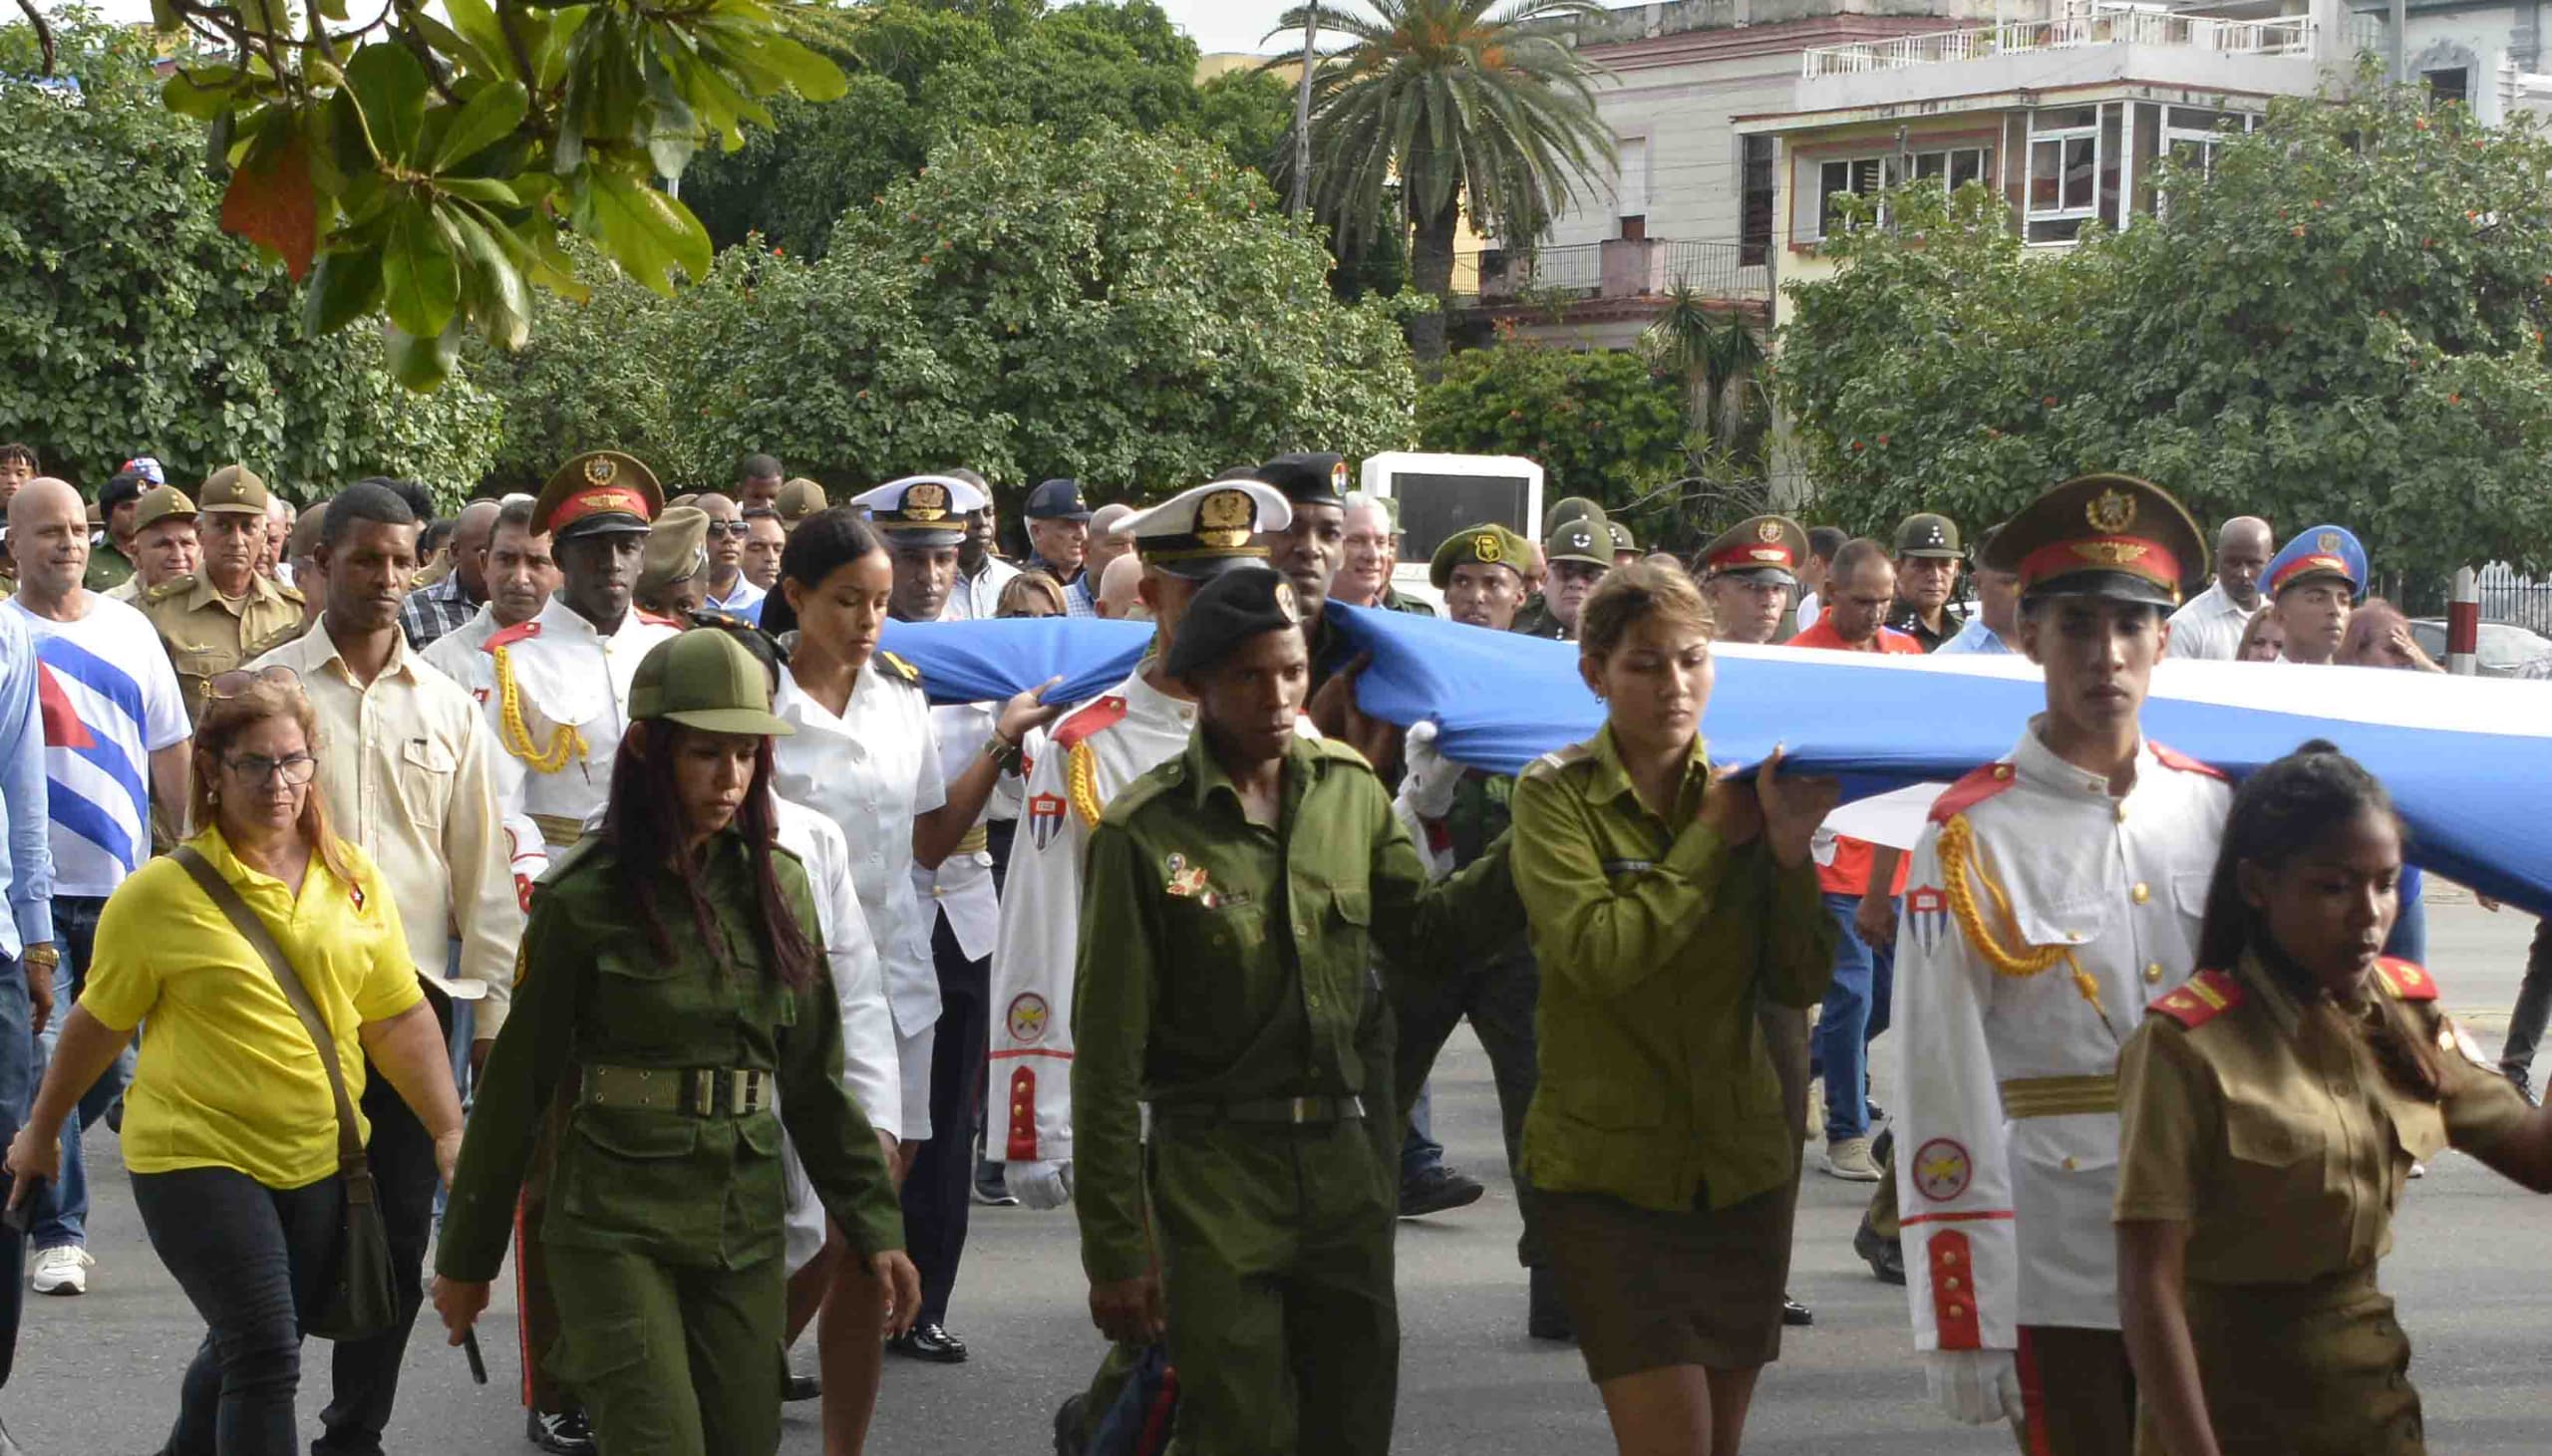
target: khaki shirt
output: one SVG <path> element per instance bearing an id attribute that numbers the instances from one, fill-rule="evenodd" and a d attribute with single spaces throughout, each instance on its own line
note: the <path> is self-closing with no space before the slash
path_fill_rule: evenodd
<path id="1" fill-rule="evenodd" d="M 390 884 L 418 971 L 455 1000 L 480 1000 L 473 1037 L 491 1039 L 503 1023 L 522 921 L 496 798 L 492 743 L 475 699 L 407 648 L 397 632 L 388 665 L 368 686 L 355 683 L 328 631 L 324 613 L 306 635 L 257 659 L 254 666 L 283 665 L 296 671 L 319 724 L 319 782 L 335 830 L 364 849 Z M 449 974 L 448 942 L 462 942 L 457 976 Z"/>
<path id="2" fill-rule="evenodd" d="M 1387 1167 L 1402 1140 L 1389 1069 L 1392 1023 L 1374 968 L 1378 949 L 1394 972 L 1447 977 L 1512 937 L 1522 926 L 1502 843 L 1461 874 L 1433 887 L 1375 772 L 1352 748 L 1298 736 L 1288 746 L 1277 825 L 1250 821 L 1230 778 L 1206 748 L 1201 726 L 1180 755 L 1142 775 L 1111 804 L 1090 841 L 1073 1023 L 1078 1051 L 1071 1071 L 1084 1269 L 1095 1282 L 1126 1279 L 1149 1269 L 1138 1104 L 1150 1103 L 1158 1139 L 1162 1116 L 1210 1118 L 1231 1105 L 1298 1097 L 1361 1098 L 1378 1160 Z M 1253 1210 L 1296 1199 L 1291 1186 L 1246 1201 Z"/>
<path id="3" fill-rule="evenodd" d="M 1812 862 L 1779 869 L 1760 840 L 1733 849 L 1698 818 L 1711 764 L 1698 736 L 1673 813 L 1661 818 L 1642 804 L 1605 728 L 1595 737 L 1528 764 L 1512 794 L 1514 876 L 1542 973 L 1538 1019 L 1541 1076 L 1523 1133 L 1523 1169 L 1539 1189 L 1606 1193 L 1649 1210 L 1723 1209 L 1791 1181 L 1797 1153 L 1756 1009 L 1763 1002 L 1802 1009 L 1819 1006 L 1830 979 L 1836 930 L 1821 901 Z"/>
<path id="4" fill-rule="evenodd" d="M 2215 1285 L 2293 1285 L 2370 1268 L 2390 1247 L 2390 1224 L 2411 1165 L 2447 1147 L 2484 1149 L 2531 1115 L 2520 1094 L 2479 1058 L 2478 1048 L 2434 1006 L 2434 980 L 2408 963 L 2384 961 L 2369 988 L 2367 1017 L 2394 1021 L 2423 1044 L 2443 1086 L 2437 1101 L 2417 1097 L 2386 1072 L 2358 1016 L 2326 1000 L 2301 1005 L 2253 959 L 2233 974 L 2206 972 L 2152 1010 L 2120 1058 L 2123 1127 L 2115 1219 L 2188 1223 L 2187 1279 Z"/>
<path id="5" fill-rule="evenodd" d="M 208 576 L 200 573 L 174 579 L 143 593 L 136 604 L 160 634 L 181 683 L 190 719 L 199 716 L 211 679 L 244 664 L 299 636 L 305 625 L 301 593 L 252 572 L 246 596 L 231 600 L 215 590 Z"/>

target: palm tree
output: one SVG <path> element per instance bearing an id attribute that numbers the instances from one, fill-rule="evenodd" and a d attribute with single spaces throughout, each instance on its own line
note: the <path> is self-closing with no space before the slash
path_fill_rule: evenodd
<path id="1" fill-rule="evenodd" d="M 1688 427 L 1697 448 L 1736 446 L 1745 431 L 1750 401 L 1759 388 L 1756 377 L 1765 358 L 1760 340 L 1740 315 L 1712 305 L 1706 294 L 1679 279 L 1667 296 L 1667 303 L 1641 336 L 1641 347 L 1654 369 L 1682 380 L 1687 388 Z"/>
<path id="2" fill-rule="evenodd" d="M 1423 364 L 1442 358 L 1455 240 L 1462 215 L 1497 237 L 1527 244 L 1562 210 L 1579 179 L 1610 167 L 1615 154 L 1612 135 L 1596 113 L 1591 84 L 1599 69 L 1569 45 L 1566 23 L 1605 12 L 1601 0 L 1363 0 L 1371 16 L 1330 4 L 1292 9 L 1274 30 L 1299 33 L 1316 8 L 1319 28 L 1353 38 L 1349 46 L 1321 55 L 1312 77 L 1312 196 L 1318 210 L 1352 240 L 1370 240 L 1387 222 L 1411 231 L 1411 282 L 1439 301 L 1439 311 L 1412 321 L 1412 345 Z"/>

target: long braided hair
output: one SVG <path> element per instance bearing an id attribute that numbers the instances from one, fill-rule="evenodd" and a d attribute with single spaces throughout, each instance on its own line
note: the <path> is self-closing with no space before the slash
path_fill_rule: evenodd
<path id="1" fill-rule="evenodd" d="M 2228 971 L 2247 954 L 2256 954 L 2264 970 L 2296 1001 L 2310 1007 L 2326 994 L 2279 951 L 2264 919 L 2242 895 L 2237 875 L 2243 862 L 2273 869 L 2358 818 L 2372 813 L 2392 820 L 2407 841 L 2388 792 L 2377 777 L 2326 739 L 2313 739 L 2249 776 L 2234 796 L 2216 869 L 2211 879 L 2197 949 L 2199 966 Z M 2381 996 L 2372 1016 L 2354 1020 L 2389 1079 L 2421 1100 L 2436 1101 L 2441 1091 L 2440 1075 L 2427 1041 Z"/>

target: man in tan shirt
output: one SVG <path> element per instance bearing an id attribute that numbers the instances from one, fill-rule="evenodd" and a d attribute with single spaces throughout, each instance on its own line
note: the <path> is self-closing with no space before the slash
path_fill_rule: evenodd
<path id="1" fill-rule="evenodd" d="M 231 464 L 212 473 L 194 497 L 201 548 L 201 569 L 145 591 L 137 604 L 163 639 L 184 690 L 190 716 L 200 712 L 209 680 L 298 636 L 303 628 L 300 594 L 257 573 L 256 566 L 264 547 L 269 494 L 263 480 L 243 465 Z"/>
<path id="2" fill-rule="evenodd" d="M 384 487 L 364 482 L 330 501 L 318 551 L 327 584 L 327 607 L 306 635 L 256 660 L 255 668 L 285 667 L 297 674 L 318 719 L 321 787 L 335 828 L 372 857 L 393 892 L 426 993 L 450 1035 L 456 1005 L 475 1008 L 471 1062 L 478 1063 L 502 1023 L 521 927 L 497 805 L 491 743 L 473 697 L 407 647 L 400 616 L 414 570 L 418 523 L 406 502 Z M 386 1334 L 335 1346 L 331 1401 L 321 1415 L 331 1449 L 376 1450 L 389 1420 L 430 1237 L 437 1175 L 430 1137 L 383 1077 L 369 1076 L 363 1104 L 372 1126 L 370 1153 L 403 1304 L 403 1315 Z"/>

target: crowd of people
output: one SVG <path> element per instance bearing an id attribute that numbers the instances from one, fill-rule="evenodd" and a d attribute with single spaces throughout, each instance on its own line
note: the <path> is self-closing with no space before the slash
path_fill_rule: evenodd
<path id="1" fill-rule="evenodd" d="M 1801 1173 L 1874 1185 L 1855 1249 L 1907 1299 L 1931 1393 L 1954 1419 L 2009 1423 L 2025 1452 L 2418 1451 L 2420 1408 L 2375 1268 L 2405 1179 L 2450 1144 L 2531 1188 L 2552 1188 L 2552 1117 L 2533 1107 L 2527 1066 L 2552 1004 L 2552 931 L 2543 933 L 2498 1063 L 2437 1010 L 2414 873 L 2383 785 L 2321 741 L 2235 785 L 2142 732 L 2151 670 L 2164 657 L 2435 670 L 2346 528 L 2230 519 L 2209 540 L 2167 492 L 2119 475 L 2066 481 L 1969 544 L 1958 521 L 1918 512 L 1884 542 L 1758 514 L 1691 553 L 1647 552 L 1591 499 L 1449 533 L 1427 565 L 1453 627 L 1569 642 L 1604 727 L 1509 775 L 1448 760 L 1433 729 L 1368 717 L 1338 607 L 1436 615 L 1400 587 L 1397 503 L 1352 490 L 1339 455 L 1285 454 L 1138 507 L 1050 479 L 1025 494 L 1026 551 L 1005 554 L 990 484 L 966 468 L 899 479 L 843 501 L 754 454 L 730 487 L 667 497 L 644 461 L 606 449 L 568 459 L 537 495 L 476 500 L 446 519 L 417 482 L 375 477 L 296 510 L 243 463 L 181 488 L 137 457 L 88 500 L 17 445 L 0 446 L 11 611 L 0 611 L 1 1118 L 12 1131 L 0 1382 L 24 1294 L 81 1295 L 93 1279 L 83 1132 L 115 1125 L 149 1242 L 204 1321 L 164 1450 L 184 1456 L 293 1453 L 304 1336 L 334 1345 L 316 1453 L 378 1453 L 421 1307 L 464 1343 L 512 1262 L 526 1438 L 539 1451 L 637 1456 L 776 1451 L 784 1400 L 818 1399 L 827 1456 L 862 1450 L 890 1354 L 952 1364 L 971 1353 L 952 1325 L 972 1207 L 1074 1208 L 1100 1358 L 1054 1418 L 1058 1452 L 1380 1453 L 1390 1447 L 1400 1340 L 1392 1231 L 1483 1196 L 1430 1135 L 1429 1073 L 1465 1019 L 1489 1057 L 1518 1207 L 1526 1333 L 1580 1354 L 1624 1453 L 1737 1451 L 1759 1370 L 1814 1313 L 1784 1290 Z M 2022 654 L 2043 671 L 2047 700 L 2008 753 L 1942 792 L 1910 851 L 1834 832 L 1837 786 L 1770 761 L 1732 777 L 1702 735 L 1719 643 L 1881 654 Z M 1149 623 L 1152 645 L 1125 679 L 1085 702 L 938 702 L 886 625 L 1083 617 Z M 1873 1100 L 1869 1046 L 1892 1028 L 1905 1044 L 1893 1111 Z"/>

